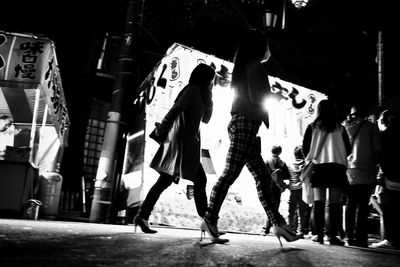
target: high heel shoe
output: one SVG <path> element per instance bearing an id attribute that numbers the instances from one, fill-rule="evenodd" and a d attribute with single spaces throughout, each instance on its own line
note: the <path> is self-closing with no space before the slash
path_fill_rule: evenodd
<path id="1" fill-rule="evenodd" d="M 138 225 L 141 229 L 143 233 L 153 234 L 158 232 L 155 230 L 153 230 L 149 228 L 148 221 L 142 218 L 138 215 L 136 215 L 134 219 L 135 231 L 136 234 L 136 229 Z"/>
<path id="2" fill-rule="evenodd" d="M 224 231 L 219 230 L 218 232 L 219 236 L 226 234 L 226 232 Z"/>
<path id="3" fill-rule="evenodd" d="M 272 232 L 278 239 L 280 243 L 280 244 L 282 248 L 282 243 L 280 239 L 282 237 L 288 242 L 292 242 L 297 240 L 300 239 L 300 236 L 293 232 L 288 225 L 284 225 L 278 226 L 276 225 L 272 227 Z"/>
<path id="4" fill-rule="evenodd" d="M 205 239 L 205 232 L 207 232 L 212 242 L 215 243 L 223 244 L 229 242 L 229 239 L 224 239 L 219 237 L 219 235 L 220 235 L 218 231 L 217 226 L 209 224 L 204 220 L 203 220 L 200 225 L 201 235 L 200 241 L 204 240 L 203 239 L 203 234 Z"/>

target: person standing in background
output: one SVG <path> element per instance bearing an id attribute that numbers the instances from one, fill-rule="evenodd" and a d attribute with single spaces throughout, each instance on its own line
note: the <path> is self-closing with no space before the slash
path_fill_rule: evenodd
<path id="1" fill-rule="evenodd" d="M 0 132 L 4 132 L 5 131 L 13 124 L 13 120 L 12 117 L 11 117 L 7 115 L 2 115 L 0 118 Z"/>
<path id="2" fill-rule="evenodd" d="M 290 194 L 288 204 L 288 216 L 289 224 L 294 232 L 295 231 L 300 230 L 300 236 L 303 237 L 309 233 L 310 229 L 310 215 L 311 209 L 308 204 L 303 201 L 302 196 L 302 182 L 300 178 L 302 170 L 303 170 L 305 163 L 304 157 L 301 145 L 294 147 L 294 160 L 289 166 L 290 177 L 289 182 L 289 186 Z M 298 223 L 300 220 L 300 227 L 299 227 Z"/>
<path id="3" fill-rule="evenodd" d="M 357 104 L 352 107 L 347 119 L 344 123 L 344 125 L 349 135 L 352 149 L 351 153 L 348 157 L 348 167 L 347 174 L 349 185 L 347 192 L 347 200 L 345 214 L 345 228 L 348 245 L 355 246 L 368 247 L 368 227 L 369 201 L 376 183 L 377 171 L 377 167 L 381 153 L 381 144 L 378 126 L 370 121 L 366 120 L 368 114 L 366 108 L 362 104 Z"/>
<path id="4" fill-rule="evenodd" d="M 382 151 L 382 156 L 379 165 L 380 166 L 378 178 L 380 182 L 381 188 L 380 192 L 378 194 L 378 201 L 381 207 L 384 230 L 383 240 L 379 242 L 370 245 L 371 248 L 400 248 L 400 216 L 397 215 L 400 210 L 400 174 L 398 169 L 399 163 L 398 157 L 396 156 L 400 149 L 400 125 L 397 116 L 390 110 L 385 110 L 379 115 L 378 124 L 381 133 Z"/>
<path id="5" fill-rule="evenodd" d="M 273 181 L 270 185 L 270 189 L 274 197 L 279 209 L 280 204 L 281 200 L 281 194 L 287 189 L 287 185 L 283 180 L 289 180 L 290 176 L 289 169 L 287 165 L 280 157 L 282 150 L 282 146 L 276 145 L 278 146 L 272 146 L 271 151 L 271 157 L 267 159 L 265 163 L 271 171 L 271 176 Z M 272 224 L 267 216 L 267 221 L 265 229 L 265 234 L 269 234 Z"/>
<path id="6" fill-rule="evenodd" d="M 307 126 L 303 139 L 303 151 L 306 156 L 306 161 L 312 160 L 315 164 L 314 171 L 310 181 L 314 196 L 313 215 L 313 219 L 317 234 L 311 241 L 323 244 L 324 240 L 325 220 L 325 208 L 327 197 L 327 191 L 329 191 L 329 225 L 328 238 L 331 245 L 344 245 L 344 242 L 337 237 L 340 229 L 343 210 L 341 201 L 344 188 L 346 188 L 348 184 L 346 172 L 347 168 L 347 157 L 350 152 L 350 143 L 348 135 L 345 129 L 338 121 L 335 104 L 332 100 L 324 99 L 319 102 L 317 109 L 317 116 L 315 120 Z M 317 158 L 315 158 L 319 151 L 320 152 Z"/>
<path id="7" fill-rule="evenodd" d="M 0 156 L 1 158 L 4 156 L 7 145 L 11 145 L 13 142 L 13 140 L 14 136 L 10 136 L 10 135 L 6 133 L 7 129 L 8 129 L 12 126 L 13 122 L 13 120 L 11 116 L 6 115 L 2 115 L 0 118 Z"/>

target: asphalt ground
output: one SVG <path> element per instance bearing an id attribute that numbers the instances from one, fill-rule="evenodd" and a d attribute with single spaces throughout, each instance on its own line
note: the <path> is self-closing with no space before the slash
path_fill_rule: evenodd
<path id="1" fill-rule="evenodd" d="M 32 220 L 8 219 L 0 219 L 0 266 L 174 266 L 372 266 L 400 266 L 400 250 L 362 248 L 343 246 L 318 245 L 307 238 L 290 243 L 284 241 L 281 248 L 277 238 L 270 234 L 266 236 L 235 233 L 227 233 L 223 236 L 231 241 L 226 244 L 212 244 L 209 239 L 205 239 L 200 242 L 200 231 L 196 229 L 180 229 L 169 227 L 152 227 L 159 232 L 155 234 L 145 234 L 131 225 L 100 224 L 83 222 Z"/>

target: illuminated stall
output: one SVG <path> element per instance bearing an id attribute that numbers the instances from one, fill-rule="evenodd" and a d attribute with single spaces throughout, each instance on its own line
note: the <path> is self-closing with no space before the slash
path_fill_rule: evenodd
<path id="1" fill-rule="evenodd" d="M 69 117 L 56 56 L 55 45 L 49 38 L 27 34 L 13 33 L 0 31 L 0 116 L 7 115 L 13 118 L 14 124 L 4 132 L 0 132 L 0 210 L 13 212 L 19 214 L 27 200 L 33 196 L 33 187 L 34 179 L 48 171 L 56 171 L 62 158 L 62 151 L 66 144 L 68 133 Z"/>
<path id="2" fill-rule="evenodd" d="M 170 47 L 163 59 L 159 62 L 141 85 L 141 93 L 135 104 L 143 111 L 142 122 L 139 127 L 128 136 L 122 180 L 124 185 L 129 189 L 128 206 L 138 206 L 158 177 L 158 173 L 148 166 L 158 147 L 157 143 L 148 137 L 156 122 L 160 122 L 173 104 L 176 96 L 187 83 L 191 72 L 197 64 L 204 63 L 214 66 L 218 74 L 213 92 L 214 109 L 212 117 L 208 124 L 201 124 L 202 150 L 202 161 L 208 177 L 207 190 L 208 196 L 224 166 L 229 143 L 227 132 L 227 126 L 231 117 L 230 112 L 233 93 L 229 86 L 233 63 L 176 43 Z M 281 145 L 283 149 L 282 158 L 291 161 L 294 147 L 301 143 L 306 125 L 314 119 L 316 105 L 322 99 L 327 98 L 324 94 L 287 82 L 275 77 L 269 76 L 272 94 L 270 98 L 265 100 L 270 114 L 270 128 L 266 129 L 264 125 L 260 128 L 259 134 L 262 139 L 262 153 L 265 160 L 268 156 L 271 146 L 277 144 Z M 228 229 L 234 231 L 253 232 L 261 229 L 265 224 L 265 214 L 258 199 L 255 185 L 250 173 L 245 167 L 240 176 L 231 188 L 221 210 L 219 224 L 222 229 Z M 190 227 L 197 228 L 200 222 L 195 208 L 191 182 L 181 179 L 178 185 L 173 185 L 164 192 L 154 209 L 150 221 L 161 224 L 168 224 L 180 227 Z"/>

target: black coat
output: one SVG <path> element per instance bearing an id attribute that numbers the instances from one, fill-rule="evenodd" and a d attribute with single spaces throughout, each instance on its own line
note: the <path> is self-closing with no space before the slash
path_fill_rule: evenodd
<path id="1" fill-rule="evenodd" d="M 193 85 L 187 85 L 178 96 L 173 106 L 161 122 L 162 126 L 170 129 L 166 138 L 160 145 L 149 166 L 159 172 L 166 173 L 178 178 L 183 178 L 195 182 L 200 162 L 201 144 L 199 126 L 206 112 L 206 107 L 203 102 L 201 94 L 200 87 Z"/>

